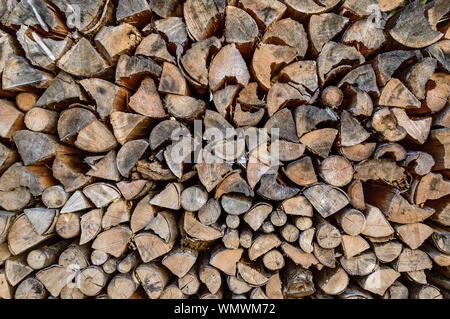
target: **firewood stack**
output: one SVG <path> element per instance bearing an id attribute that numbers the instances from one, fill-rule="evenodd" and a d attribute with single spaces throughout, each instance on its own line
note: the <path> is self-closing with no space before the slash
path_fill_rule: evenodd
<path id="1" fill-rule="evenodd" d="M 218 298 L 393 298 L 448 298 L 450 291 L 450 122 L 450 38 L 449 1 L 341 0 L 11 0 L 0 2 L 0 75 L 0 298 L 151 298 Z M 257 142 L 247 137 L 259 135 Z M 276 149 L 278 161 L 272 161 Z"/>

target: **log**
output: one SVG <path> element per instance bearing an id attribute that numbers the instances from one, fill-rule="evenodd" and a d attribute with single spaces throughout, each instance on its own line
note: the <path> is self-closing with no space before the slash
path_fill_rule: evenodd
<path id="1" fill-rule="evenodd" d="M 214 92 L 221 88 L 227 78 L 234 79 L 237 83 L 244 86 L 249 83 L 250 75 L 248 69 L 242 56 L 239 51 L 234 44 L 228 44 L 221 49 L 215 56 L 211 62 L 209 69 L 208 79 L 210 88 Z M 223 70 L 220 65 L 229 65 L 233 67 L 231 69 Z"/>
<path id="2" fill-rule="evenodd" d="M 424 4 L 417 1 L 418 2 L 411 3 L 404 7 L 395 22 L 395 26 L 389 32 L 393 39 L 405 46 L 413 48 L 421 48 L 432 44 L 441 38 L 442 34 L 436 30 L 433 30 L 429 22 L 424 14 L 425 7 Z M 411 29 L 420 30 L 420 35 L 411 33 Z"/>
<path id="3" fill-rule="evenodd" d="M 47 296 L 47 292 L 43 284 L 37 279 L 33 277 L 29 277 L 21 282 L 17 287 L 13 297 L 16 299 L 45 299 Z M 5 296 L 1 296 L 5 299 Z"/>

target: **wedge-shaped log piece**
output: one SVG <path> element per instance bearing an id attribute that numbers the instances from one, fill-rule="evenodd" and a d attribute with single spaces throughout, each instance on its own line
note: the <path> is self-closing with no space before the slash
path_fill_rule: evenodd
<path id="1" fill-rule="evenodd" d="M 382 107 L 375 112 L 372 118 L 372 126 L 376 131 L 381 133 L 384 140 L 394 142 L 399 141 L 406 137 L 407 133 L 403 127 L 398 124 L 397 119 L 393 112 L 391 108 L 387 107 Z"/>
<path id="2" fill-rule="evenodd" d="M 101 79 L 95 78 L 85 79 L 78 82 L 83 86 L 83 87 L 96 102 L 96 110 L 99 115 L 103 119 L 110 115 L 112 112 L 124 110 L 128 94 L 129 94 L 127 90 L 121 87 L 115 85 L 107 81 Z"/>
<path id="3" fill-rule="evenodd" d="M 166 254 L 172 250 L 174 242 L 166 243 L 162 238 L 157 235 L 153 234 L 149 232 L 141 232 L 135 236 L 133 240 L 137 247 L 139 254 L 143 262 L 148 262 Z"/>
<path id="4" fill-rule="evenodd" d="M 92 203 L 87 199 L 81 191 L 75 191 L 67 201 L 63 207 L 60 212 L 60 214 L 69 213 L 80 211 L 91 208 L 92 207 Z"/>
<path id="5" fill-rule="evenodd" d="M 106 58 L 110 63 L 115 63 L 118 59 L 120 55 L 129 53 L 131 51 L 139 44 L 142 38 L 139 31 L 133 26 L 127 23 L 123 23 L 117 26 L 106 26 L 101 29 L 97 34 L 94 40 L 96 45 L 98 49 Z"/>
<path id="6" fill-rule="evenodd" d="M 279 70 L 286 65 L 290 64 L 295 58 L 297 54 L 297 50 L 295 48 L 278 45 L 260 43 L 253 54 L 251 65 L 251 70 L 252 74 L 264 91 L 268 91 L 272 85 L 271 82 L 272 76 Z"/>
<path id="7" fill-rule="evenodd" d="M 289 267 L 286 278 L 285 285 L 283 289 L 283 293 L 284 297 L 289 298 L 299 298 L 307 296 L 314 294 L 316 290 L 314 286 L 313 277 L 311 272 L 300 267 Z"/>
<path id="8" fill-rule="evenodd" d="M 120 176 L 119 172 L 117 168 L 116 159 L 116 152 L 113 150 L 109 152 L 104 156 L 100 156 L 88 157 L 83 160 L 92 168 L 86 174 L 86 175 L 114 181 L 120 181 Z"/>
<path id="9" fill-rule="evenodd" d="M 107 63 L 103 58 L 86 38 L 81 38 L 57 63 L 58 67 L 66 72 L 79 77 L 91 77 L 103 74 L 109 67 Z"/>
<path id="10" fill-rule="evenodd" d="M 150 137 L 150 149 L 154 150 L 163 145 L 169 142 L 173 139 L 178 138 L 182 136 L 190 136 L 190 133 L 187 127 L 183 124 L 175 120 L 164 120 L 156 125 L 152 130 Z"/>
<path id="11" fill-rule="evenodd" d="M 450 259 L 449 255 L 437 249 L 433 246 L 427 243 L 425 243 L 422 247 L 423 251 L 425 251 L 427 255 L 431 258 L 433 262 L 439 266 L 444 267 L 449 267 L 450 265 Z"/>
<path id="12" fill-rule="evenodd" d="M 421 208 L 408 202 L 401 194 L 400 191 L 395 188 L 382 185 L 373 184 L 371 187 L 372 192 L 366 192 L 366 198 L 367 202 L 379 208 L 385 215 L 389 221 L 401 224 L 416 223 L 422 222 L 434 213 L 434 209 L 426 207 L 427 208 Z"/>
<path id="13" fill-rule="evenodd" d="M 227 43 L 234 43 L 238 49 L 244 56 L 248 56 L 250 54 L 259 32 L 258 27 L 254 19 L 245 11 L 234 6 L 227 6 L 225 12 L 225 39 Z"/>
<path id="14" fill-rule="evenodd" d="M 57 139 L 53 136 L 38 132 L 34 132 L 26 130 L 22 130 L 14 133 L 13 138 L 23 162 L 26 165 L 34 164 L 40 162 L 50 159 L 57 155 L 78 153 L 75 149 L 58 143 Z M 41 147 L 34 147 L 38 145 Z"/>
<path id="15" fill-rule="evenodd" d="M 193 43 L 190 49 L 186 51 L 186 52 L 180 60 L 180 64 L 187 76 L 187 78 L 193 86 L 197 88 L 201 91 L 206 89 L 208 85 L 208 60 L 210 56 L 221 48 L 221 44 L 219 40 L 215 37 L 210 37 L 210 38 L 197 42 Z"/>
<path id="16" fill-rule="evenodd" d="M 31 87 L 38 88 L 47 88 L 50 84 L 53 77 L 51 74 L 32 67 L 28 61 L 24 58 L 20 56 L 12 55 L 7 61 L 3 70 L 2 79 L 2 86 L 3 90 L 20 91 L 27 90 Z"/>
<path id="17" fill-rule="evenodd" d="M 243 253 L 243 248 L 235 249 L 219 248 L 212 252 L 209 262 L 210 264 L 226 274 L 230 276 L 236 276 L 236 270 L 238 261 L 240 260 Z"/>
<path id="18" fill-rule="evenodd" d="M 18 255 L 46 240 L 52 237 L 55 234 L 40 235 L 34 230 L 33 226 L 26 215 L 27 214 L 20 214 L 14 221 L 9 230 L 8 237 L 8 247 L 10 252 L 14 255 Z"/>
<path id="19" fill-rule="evenodd" d="M 166 93 L 182 95 L 189 95 L 189 90 L 187 85 L 186 80 L 179 68 L 172 63 L 164 62 L 162 72 L 158 89 L 159 92 Z"/>
<path id="20" fill-rule="evenodd" d="M 349 110 L 353 116 L 360 116 L 358 115 L 367 116 L 371 116 L 373 111 L 373 102 L 369 94 L 363 91 L 356 87 L 347 87 L 346 93 L 352 97 L 344 102 L 346 106 L 349 105 Z"/>
<path id="21" fill-rule="evenodd" d="M 298 138 L 296 132 L 296 127 L 292 113 L 288 108 L 285 108 L 272 115 L 263 128 L 267 129 L 269 134 L 272 135 L 272 129 L 278 130 L 277 136 L 282 139 L 292 142 L 298 142 Z"/>
<path id="22" fill-rule="evenodd" d="M 171 273 L 175 275 L 179 278 L 185 276 L 197 260 L 198 252 L 194 250 L 187 248 L 179 248 L 172 251 L 162 259 L 162 264 L 169 269 Z"/>
<path id="23" fill-rule="evenodd" d="M 45 299 L 47 296 L 47 291 L 44 285 L 37 279 L 33 277 L 29 277 L 24 280 L 18 285 L 14 294 L 14 299 Z M 7 296 L 2 294 L 2 298 L 9 299 Z"/>
<path id="24" fill-rule="evenodd" d="M 332 41 L 328 41 L 323 47 L 319 55 L 317 60 L 319 77 L 322 83 L 326 82 L 332 74 L 334 69 L 339 66 L 343 66 L 342 63 L 345 63 L 345 67 L 347 65 L 349 70 L 352 66 L 356 66 L 365 62 L 365 58 L 356 50 L 356 48 Z"/>
<path id="25" fill-rule="evenodd" d="M 394 230 L 381 211 L 375 206 L 368 205 L 365 213 L 366 221 L 365 227 L 361 233 L 364 235 L 376 238 L 380 238 L 389 236 L 393 234 Z"/>
<path id="26" fill-rule="evenodd" d="M 218 230 L 209 226 L 204 225 L 196 219 L 193 213 L 188 211 L 184 213 L 183 228 L 187 234 L 195 239 L 205 241 L 212 241 L 222 237 L 222 233 Z"/>
<path id="27" fill-rule="evenodd" d="M 72 282 L 76 275 L 75 271 L 60 265 L 54 265 L 39 271 L 36 275 L 36 277 L 45 287 L 53 297 L 58 297 L 66 284 Z"/>
<path id="28" fill-rule="evenodd" d="M 312 152 L 324 158 L 327 157 L 330 151 L 338 132 L 338 130 L 331 128 L 324 128 L 322 129 L 318 129 L 310 132 L 302 136 L 299 141 L 303 144 Z"/>
<path id="29" fill-rule="evenodd" d="M 431 170 L 435 163 L 435 162 L 432 156 L 425 152 L 418 151 L 414 152 L 408 152 L 406 158 L 403 162 L 402 165 L 406 167 L 407 170 L 421 176 L 428 174 Z"/>
<path id="30" fill-rule="evenodd" d="M 128 141 L 147 135 L 148 128 L 151 121 L 151 119 L 145 116 L 137 114 L 132 113 L 118 112 L 114 112 L 110 114 L 110 119 L 111 125 L 113 129 L 114 135 L 119 143 L 123 145 Z"/>
<path id="31" fill-rule="evenodd" d="M 61 58 L 67 50 L 69 50 L 72 44 L 72 40 L 68 37 L 61 40 L 56 40 L 49 38 L 41 38 L 37 33 L 22 25 L 16 35 L 18 40 L 25 52 L 25 54 L 28 59 L 33 65 L 51 71 L 55 71 L 55 61 Z"/>
<path id="32" fill-rule="evenodd" d="M 33 272 L 33 269 L 27 264 L 26 259 L 26 255 L 24 254 L 19 256 L 10 258 L 5 261 L 5 266 L 3 270 L 4 277 L 1 279 L 7 280 L 10 286 L 15 286 L 19 283 L 31 273 Z"/>
<path id="33" fill-rule="evenodd" d="M 131 230 L 127 227 L 117 226 L 103 232 L 98 235 L 92 244 L 92 248 L 95 249 L 100 250 L 113 256 L 117 258 L 121 256 L 126 250 L 131 239 L 132 234 Z"/>
<path id="34" fill-rule="evenodd" d="M 430 237 L 433 232 L 433 229 L 427 225 L 422 223 L 411 223 L 413 224 L 400 225 L 395 227 L 398 238 L 408 246 L 412 249 L 416 249 L 420 247 L 428 237 Z"/>
<path id="35" fill-rule="evenodd" d="M 240 85 L 227 85 L 222 89 L 217 90 L 213 95 L 213 100 L 216 110 L 224 117 L 231 112 L 233 103 L 236 96 L 240 89 Z"/>
<path id="36" fill-rule="evenodd" d="M 210 64 L 208 77 L 210 89 L 214 92 L 221 88 L 229 79 L 233 79 L 235 83 L 245 86 L 249 83 L 250 75 L 245 61 L 234 43 L 225 46 L 217 53 Z M 230 68 L 223 68 L 223 65 L 228 65 Z"/>
<path id="37" fill-rule="evenodd" d="M 346 26 L 349 21 L 349 19 L 345 17 L 338 15 L 334 13 L 325 13 L 317 15 L 312 15 L 309 21 L 308 26 L 308 32 L 310 36 L 312 44 L 312 48 L 318 53 L 320 53 L 324 44 L 331 40 Z"/>
<path id="38" fill-rule="evenodd" d="M 280 239 L 274 234 L 265 234 L 257 237 L 253 242 L 251 246 L 248 251 L 248 255 L 250 259 L 251 260 L 255 260 L 259 257 L 263 255 L 274 248 L 278 247 L 281 243 Z"/>
<path id="39" fill-rule="evenodd" d="M 308 0 L 304 1 L 300 0 L 286 0 L 285 3 L 288 7 L 288 12 L 292 12 L 296 16 L 300 17 L 300 18 L 311 15 L 325 12 L 330 10 L 340 2 L 336 0 L 329 0 L 317 2 L 313 0 Z"/>
<path id="40" fill-rule="evenodd" d="M 359 20 L 354 23 L 349 27 L 347 29 L 343 35 L 342 43 L 349 44 L 356 44 L 363 55 L 366 56 L 377 50 L 385 43 L 386 39 L 385 35 L 382 29 L 374 27 L 371 18 Z"/>
<path id="41" fill-rule="evenodd" d="M 372 66 L 368 65 L 364 65 L 354 69 L 347 74 L 346 74 L 344 78 L 339 82 L 338 87 L 348 86 L 350 85 L 354 88 L 356 88 L 369 94 L 372 96 L 377 97 L 380 95 L 376 80 L 376 75 Z"/>
<path id="42" fill-rule="evenodd" d="M 63 185 L 66 192 L 72 192 L 85 186 L 92 181 L 90 177 L 84 175 L 85 167 L 77 157 L 62 155 L 58 155 L 53 162 L 52 168 L 53 176 L 56 179 Z"/>
<path id="43" fill-rule="evenodd" d="M 433 200 L 441 198 L 450 194 L 450 182 L 444 179 L 441 174 L 428 173 L 428 174 L 422 177 L 418 183 L 414 191 L 414 204 L 420 205 L 424 203 L 428 200 Z"/>
<path id="44" fill-rule="evenodd" d="M 407 272 L 423 270 L 432 268 L 432 262 L 426 253 L 418 249 L 414 249 L 404 248 L 396 261 L 394 269 L 399 272 Z"/>
<path id="45" fill-rule="evenodd" d="M 424 13 L 425 7 L 424 3 L 420 1 L 414 1 L 405 6 L 401 11 L 395 22 L 395 26 L 388 32 L 396 41 L 405 46 L 413 48 L 422 48 L 431 45 L 440 39 L 443 34 L 437 30 L 433 30 L 429 22 Z"/>
<path id="46" fill-rule="evenodd" d="M 183 189 L 182 184 L 176 183 L 170 183 L 158 194 L 153 197 L 150 201 L 150 204 L 170 209 L 177 210 L 181 208 L 181 200 L 180 198 L 182 190 Z"/>
<path id="47" fill-rule="evenodd" d="M 117 63 L 116 71 L 115 76 L 115 82 L 120 85 L 135 91 L 145 77 L 149 77 L 156 78 L 161 76 L 162 69 L 159 65 L 149 58 L 147 58 L 140 56 L 130 56 L 126 54 L 122 54 Z"/>
<path id="48" fill-rule="evenodd" d="M 254 192 L 240 175 L 238 171 L 231 173 L 217 186 L 215 196 L 216 200 L 223 196 L 221 195 L 232 193 L 237 193 L 241 194 L 245 196 L 249 196 L 254 197 Z"/>
<path id="49" fill-rule="evenodd" d="M 275 22 L 279 20 L 282 17 L 286 10 L 286 6 L 282 2 L 275 0 L 264 1 L 260 0 L 255 1 L 249 0 L 243 0 L 238 4 L 251 15 L 255 20 L 259 27 L 263 30 L 269 27 Z"/>
<path id="50" fill-rule="evenodd" d="M 103 229 L 108 229 L 114 226 L 116 226 L 122 223 L 129 222 L 130 219 L 131 203 L 127 201 L 123 200 L 118 200 L 110 204 L 102 218 L 101 225 Z"/>
<path id="51" fill-rule="evenodd" d="M 292 187 L 286 186 L 281 182 L 277 181 L 277 174 L 264 174 L 261 178 L 259 187 L 257 193 L 263 197 L 270 200 L 276 200 L 281 201 L 294 196 L 299 193 L 300 189 Z"/>
<path id="52" fill-rule="evenodd" d="M 103 153 L 109 151 L 117 146 L 117 142 L 114 136 L 104 123 L 94 118 L 87 126 L 80 130 L 74 143 L 76 147 L 82 150 L 94 153 Z"/>
<path id="53" fill-rule="evenodd" d="M 174 57 L 168 52 L 166 43 L 164 39 L 158 33 L 154 33 L 149 35 L 144 38 L 136 49 L 135 55 L 140 55 L 149 57 L 154 59 L 157 61 L 164 61 L 168 62 L 175 63 Z"/>
<path id="54" fill-rule="evenodd" d="M 8 169 L 18 158 L 18 154 L 17 151 L 10 149 L 4 145 L 0 143 L 0 173 L 2 173 Z"/>
<path id="55" fill-rule="evenodd" d="M 79 245 L 82 245 L 95 239 L 102 229 L 102 221 L 103 211 L 100 209 L 94 209 L 82 215 L 80 223 L 81 232 Z"/>
<path id="56" fill-rule="evenodd" d="M 317 259 L 313 254 L 305 252 L 298 248 L 292 245 L 285 242 L 281 245 L 281 247 L 283 251 L 296 265 L 300 265 L 303 268 L 307 269 L 313 265 L 315 265 L 319 263 Z"/>
<path id="57" fill-rule="evenodd" d="M 390 241 L 383 243 L 374 243 L 374 251 L 377 257 L 380 262 L 387 263 L 391 262 L 397 258 L 400 254 L 402 252 L 403 246 L 400 242 L 393 240 L 394 241 Z"/>
<path id="58" fill-rule="evenodd" d="M 224 4 L 218 1 L 210 0 L 203 0 L 199 1 L 193 0 L 187 0 L 183 7 L 183 13 L 189 35 L 196 41 L 203 40 L 207 38 L 217 30 L 220 20 L 220 16 L 224 11 Z"/>
<path id="59" fill-rule="evenodd" d="M 163 290 L 168 283 L 170 278 L 169 272 L 163 267 L 157 263 L 151 262 L 152 263 L 141 264 L 135 269 L 136 276 L 150 299 L 158 299 L 163 291 Z"/>
<path id="60" fill-rule="evenodd" d="M 365 130 L 361 125 L 348 111 L 344 110 L 341 115 L 340 129 L 341 141 L 341 146 L 352 146 L 363 142 L 370 137 L 370 133 Z"/>
<path id="61" fill-rule="evenodd" d="M 11 12 L 4 17 L 4 23 L 9 27 L 22 25 L 40 27 L 40 29 L 46 32 L 52 31 L 59 34 L 64 34 L 68 32 L 67 28 L 51 6 L 43 0 L 36 0 L 34 1 L 29 1 L 21 2 L 11 8 Z"/>
<path id="62" fill-rule="evenodd" d="M 263 274 L 254 268 L 241 262 L 239 262 L 237 266 L 239 275 L 249 284 L 253 286 L 262 286 L 266 284 L 268 280 L 268 278 Z"/>
<path id="63" fill-rule="evenodd" d="M 410 67 L 406 76 L 406 85 L 417 98 L 421 100 L 425 99 L 426 87 L 425 89 L 426 84 L 433 74 L 437 65 L 437 62 L 434 58 L 428 57 Z"/>
<path id="64" fill-rule="evenodd" d="M 204 101 L 199 99 L 194 98 L 189 96 L 184 96 L 171 94 L 167 94 L 165 102 L 165 106 L 170 114 L 177 119 L 191 122 L 200 117 L 200 115 L 206 110 L 206 105 Z"/>
<path id="65" fill-rule="evenodd" d="M 338 115 L 330 108 L 323 109 L 312 105 L 303 105 L 296 108 L 295 114 L 295 119 L 297 131 L 297 135 L 300 137 L 305 134 L 316 128 L 317 125 L 324 122 L 334 122 L 339 119 Z"/>
<path id="66" fill-rule="evenodd" d="M 256 231 L 261 227 L 263 223 L 272 211 L 273 209 L 272 205 L 262 202 L 263 203 L 258 203 L 251 208 L 248 212 L 246 212 L 243 219 L 254 231 Z"/>
<path id="67" fill-rule="evenodd" d="M 150 18 L 152 14 L 151 10 L 147 1 L 143 0 L 119 0 L 116 11 L 116 17 L 117 21 L 122 22 L 126 22 L 135 25 L 142 25 L 144 20 L 145 21 Z"/>
<path id="68" fill-rule="evenodd" d="M 376 72 L 379 87 L 380 86 L 385 86 L 391 78 L 396 70 L 414 60 L 416 55 L 416 51 L 404 50 L 394 50 L 379 54 L 375 57 L 373 65 Z"/>
<path id="69" fill-rule="evenodd" d="M 188 41 L 188 33 L 186 29 L 186 25 L 184 22 L 182 17 L 175 16 L 171 16 L 164 19 L 159 19 L 154 22 L 154 28 L 160 33 L 165 36 L 168 42 L 169 46 L 169 50 L 172 52 L 176 52 L 177 55 L 183 52 L 187 45 Z M 146 32 L 147 27 L 142 30 Z M 152 24 L 149 24 L 148 27 L 152 27 Z"/>
<path id="70" fill-rule="evenodd" d="M 60 140 L 65 142 L 72 141 L 75 137 L 77 133 L 86 127 L 95 119 L 95 115 L 90 111 L 84 108 L 78 107 L 74 107 L 65 110 L 60 113 L 60 117 L 58 121 L 57 129 Z"/>
<path id="71" fill-rule="evenodd" d="M 286 83 L 296 88 L 300 92 L 304 95 L 309 92 L 315 92 L 318 88 L 319 84 L 318 82 L 316 61 L 312 60 L 304 60 L 302 61 L 294 62 L 288 65 L 281 69 L 279 73 L 279 81 Z"/>
<path id="72" fill-rule="evenodd" d="M 380 96 L 379 105 L 394 107 L 407 108 L 420 108 L 420 102 L 408 89 L 401 81 L 395 78 L 391 78 L 386 84 L 382 91 Z"/>
<path id="73" fill-rule="evenodd" d="M 304 196 L 298 195 L 293 197 L 292 197 L 283 201 L 281 205 L 285 213 L 289 215 L 311 217 L 313 214 L 313 208 L 309 201 Z"/>
<path id="74" fill-rule="evenodd" d="M 341 240 L 342 248 L 346 258 L 351 258 L 365 251 L 370 248 L 370 246 L 368 242 L 362 237 L 358 235 L 358 236 L 343 235 Z"/>
<path id="75" fill-rule="evenodd" d="M 320 184 L 315 185 L 308 188 L 304 191 L 304 195 L 311 203 L 321 216 L 325 218 L 335 213 L 344 207 L 349 203 L 348 197 L 343 191 L 338 188 L 325 184 L 320 183 Z"/>
<path id="76" fill-rule="evenodd" d="M 55 209 L 39 208 L 29 208 L 24 210 L 24 213 L 27 217 L 35 232 L 40 235 L 48 235 L 54 231 L 54 225 L 57 217 L 57 213 Z"/>
<path id="77" fill-rule="evenodd" d="M 340 258 L 340 263 L 343 268 L 346 272 L 348 274 L 352 276 L 366 276 L 372 273 L 376 269 L 377 265 L 377 260 L 376 256 L 372 251 L 362 253 L 357 256 L 349 258 L 343 257 Z"/>
<path id="78" fill-rule="evenodd" d="M 138 161 L 142 156 L 145 152 L 149 145 L 149 143 L 145 140 L 139 139 L 141 140 L 133 140 L 128 142 L 123 145 L 117 154 L 116 162 L 119 171 L 121 175 L 125 177 L 128 176 L 131 171 Z"/>
<path id="79" fill-rule="evenodd" d="M 20 187 L 27 187 L 33 196 L 38 196 L 42 194 L 46 188 L 55 185 L 55 180 L 51 176 L 51 171 L 45 166 L 41 165 L 23 166 L 20 162 L 16 162 L 7 169 L 0 178 L 0 191 L 10 191 Z"/>
<path id="80" fill-rule="evenodd" d="M 104 7 L 106 1 L 94 1 L 84 6 L 80 6 L 79 11 L 80 16 L 79 21 L 75 21 L 67 17 L 66 21 L 67 27 L 71 29 L 76 28 L 80 31 L 84 32 L 88 30 L 94 25 L 98 23 L 98 20 L 102 14 Z M 61 0 L 53 0 L 52 3 L 62 12 L 67 13 L 68 16 L 75 10 L 73 9 L 67 8 L 68 3 L 70 6 L 77 5 L 82 1 L 76 0 L 63 1 Z"/>
<path id="81" fill-rule="evenodd" d="M 308 186 L 317 183 L 317 179 L 311 159 L 308 155 L 298 160 L 290 163 L 284 168 L 282 169 L 284 173 L 289 179 L 295 183 L 300 186 Z"/>
<path id="82" fill-rule="evenodd" d="M 326 294 L 331 295 L 336 295 L 340 294 L 345 291 L 349 283 L 349 277 L 344 269 L 340 267 L 337 267 L 333 269 L 327 269 L 321 272 L 318 281 L 318 285 Z"/>
<path id="83" fill-rule="evenodd" d="M 368 291 L 379 295 L 383 295 L 390 286 L 394 283 L 396 279 L 400 277 L 399 273 L 391 268 L 382 266 L 366 277 L 361 277 L 358 282 L 362 288 Z"/>
<path id="84" fill-rule="evenodd" d="M 120 198 L 120 191 L 112 185 L 105 183 L 99 182 L 101 183 L 97 183 L 91 184 L 87 186 L 83 189 L 83 193 L 97 208 L 101 208 L 107 206 L 112 202 Z"/>
<path id="85" fill-rule="evenodd" d="M 271 116 L 280 109 L 288 105 L 295 103 L 307 102 L 311 99 L 309 96 L 301 94 L 298 90 L 289 84 L 277 82 L 270 88 L 267 97 L 267 105 L 269 116 Z"/>
<path id="86" fill-rule="evenodd" d="M 447 35 L 447 40 L 444 40 L 437 42 L 426 49 L 428 53 L 438 61 L 439 65 L 448 72 L 450 69 L 450 63 L 447 58 L 446 60 L 447 52 L 449 52 L 450 46 L 450 40 L 449 42 L 448 37 Z"/>
<path id="87" fill-rule="evenodd" d="M 379 180 L 383 181 L 387 183 L 393 183 L 397 181 L 405 180 L 405 170 L 401 167 L 396 164 L 396 162 L 390 159 L 386 159 L 382 158 L 377 160 L 370 159 L 363 162 L 355 166 L 355 173 L 354 178 L 359 179 L 362 181 L 375 180 Z"/>

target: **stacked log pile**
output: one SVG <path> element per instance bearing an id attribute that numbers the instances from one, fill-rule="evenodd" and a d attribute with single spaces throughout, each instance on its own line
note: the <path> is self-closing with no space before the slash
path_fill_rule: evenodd
<path id="1" fill-rule="evenodd" d="M 288 298 L 401 298 L 432 299 L 448 298 L 450 291 L 450 117 L 450 38 L 449 1 L 355 0 L 7 0 L 0 3 L 0 299 L 163 298 L 243 299 Z"/>

